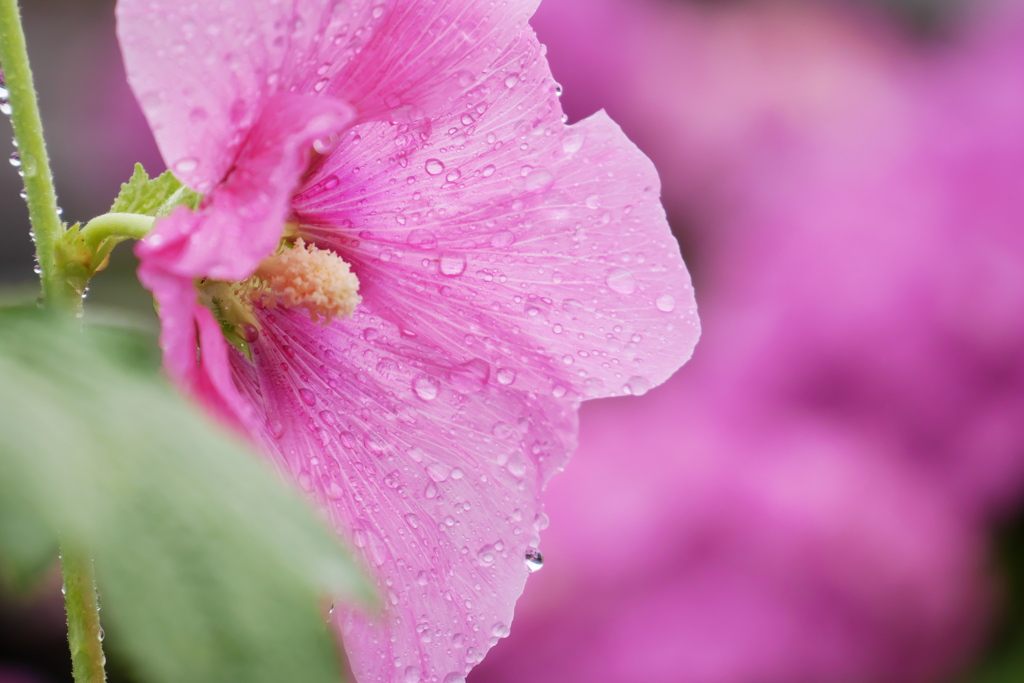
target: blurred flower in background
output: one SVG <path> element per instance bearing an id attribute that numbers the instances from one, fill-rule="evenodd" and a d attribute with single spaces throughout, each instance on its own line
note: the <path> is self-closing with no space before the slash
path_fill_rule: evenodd
<path id="1" fill-rule="evenodd" d="M 470 681 L 626 681 L 702 683 L 945 681 L 964 668 L 983 642 L 996 595 L 985 555 L 992 523 L 1018 508 L 1024 484 L 1024 16 L 1014 5 L 977 5 L 930 38 L 912 37 L 866 7 L 810 2 L 709 3 L 546 0 L 536 21 L 573 117 L 604 105 L 660 167 L 666 200 L 694 266 L 705 334 L 692 363 L 668 385 L 635 402 L 585 409 L 580 452 L 563 480 L 552 482 L 548 507 L 552 523 L 543 544 L 550 565 L 521 600 L 510 639 L 497 648 Z"/>
<path id="2" fill-rule="evenodd" d="M 993 536 L 1021 513 L 1024 483 L 1024 13 L 1017 4 L 983 0 L 935 3 L 929 24 L 907 24 L 929 7 L 909 0 L 901 19 L 878 4 L 816 0 L 543 0 L 535 21 L 573 121 L 605 107 L 661 170 L 664 199 L 694 273 L 705 333 L 692 362 L 668 384 L 643 396 L 588 405 L 583 409 L 580 453 L 550 488 L 544 569 L 531 578 L 510 633 L 469 677 L 470 683 L 589 681 L 596 683 L 910 683 L 955 680 L 988 681 L 981 661 L 1019 643 L 1013 619 L 1024 566 L 993 567 Z M 136 159 L 159 172 L 160 161 L 125 83 L 113 37 L 113 0 L 34 0 L 24 8 L 65 216 L 79 221 L 104 211 Z M 1 173 L 5 280 L 31 275 L 17 175 Z M 96 278 L 92 299 L 124 301 L 133 265 L 127 257 Z M 41 667 L 41 657 L 2 645 L 0 658 Z M 1019 522 L 999 548 L 1024 549 Z M 17 631 L 9 609 L 0 626 Z M 1024 680 L 1024 665 L 1002 680 Z M 58 644 L 63 623 L 51 616 Z"/>

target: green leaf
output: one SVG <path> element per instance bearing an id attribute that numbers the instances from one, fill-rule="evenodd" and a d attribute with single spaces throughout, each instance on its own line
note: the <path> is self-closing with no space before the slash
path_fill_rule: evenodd
<path id="1" fill-rule="evenodd" d="M 324 523 L 247 448 L 205 418 L 140 360 L 139 339 L 128 330 L 80 329 L 75 322 L 49 316 L 33 308 L 0 309 L 0 554 L 16 576 L 30 573 L 57 538 L 94 554 L 108 644 L 146 680 L 161 683 L 282 683 L 334 683 L 340 680 L 338 655 L 322 609 L 331 599 L 372 601 L 370 585 Z"/>
<path id="2" fill-rule="evenodd" d="M 136 164 L 133 174 L 127 183 L 122 184 L 121 190 L 111 209 L 111 213 L 133 213 L 156 217 L 161 217 L 168 214 L 178 205 L 185 205 L 195 209 L 203 197 L 186 187 L 169 170 L 151 180 L 141 164 Z"/>

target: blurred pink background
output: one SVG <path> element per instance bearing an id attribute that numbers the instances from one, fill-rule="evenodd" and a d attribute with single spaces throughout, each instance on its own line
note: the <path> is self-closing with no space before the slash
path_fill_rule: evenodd
<path id="1" fill-rule="evenodd" d="M 597 402 L 584 407 L 580 451 L 549 487 L 544 569 L 531 578 L 510 633 L 469 677 L 470 683 L 897 683 L 1024 680 L 1024 622 L 1017 595 L 1024 582 L 1022 503 L 1024 499 L 1024 7 L 999 0 L 899 5 L 832 0 L 544 0 L 535 20 L 572 121 L 604 107 L 655 162 L 662 176 L 664 202 L 694 275 L 705 333 L 690 366 L 645 396 Z M 114 37 L 112 0 L 31 0 L 26 21 L 65 218 L 82 221 L 105 211 L 135 161 L 162 170 L 150 136 L 125 83 Z M 33 596 L 0 598 L 0 660 L 51 681 L 67 680 L 57 584 L 50 582 Z M 0 175 L 0 279 L 13 283 L 31 278 L 31 253 L 14 169 Z M 94 282 L 92 301 L 147 308 L 151 304 L 131 281 L 132 259 L 125 254 Z"/>

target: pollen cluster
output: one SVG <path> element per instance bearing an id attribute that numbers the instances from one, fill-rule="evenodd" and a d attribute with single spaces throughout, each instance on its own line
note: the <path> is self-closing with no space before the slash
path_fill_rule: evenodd
<path id="1" fill-rule="evenodd" d="M 350 316 L 361 301 L 359 294 L 359 280 L 345 261 L 330 250 L 321 249 L 298 238 L 293 244 L 283 246 L 278 252 L 262 261 L 253 276 L 262 284 L 254 293 L 265 304 L 286 307 L 305 307 L 312 321 L 327 322 L 337 318 Z"/>

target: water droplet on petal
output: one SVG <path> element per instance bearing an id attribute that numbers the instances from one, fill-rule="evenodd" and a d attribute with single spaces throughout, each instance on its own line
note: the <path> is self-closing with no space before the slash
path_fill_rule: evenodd
<path id="1" fill-rule="evenodd" d="M 452 672 L 445 676 L 442 683 L 466 683 L 466 679 L 461 673 L 457 672 Z"/>
<path id="2" fill-rule="evenodd" d="M 510 385 L 514 383 L 518 374 L 515 370 L 508 368 L 499 368 L 496 374 L 496 378 L 499 384 L 506 385 Z"/>
<path id="3" fill-rule="evenodd" d="M 257 327 L 249 323 L 244 323 L 241 325 L 243 336 L 245 341 L 251 344 L 257 341 L 260 333 Z"/>
<path id="4" fill-rule="evenodd" d="M 672 312 L 676 306 L 674 297 L 668 294 L 666 294 L 657 298 L 656 302 L 655 302 L 657 309 L 663 312 Z"/>
<path id="5" fill-rule="evenodd" d="M 314 393 L 307 388 L 300 388 L 299 393 L 300 397 L 307 406 L 311 406 L 315 405 L 316 401 L 316 397 Z"/>
<path id="6" fill-rule="evenodd" d="M 439 383 L 435 378 L 421 374 L 414 379 L 413 384 L 413 390 L 419 398 L 425 401 L 432 401 L 437 397 L 439 390 Z"/>
<path id="7" fill-rule="evenodd" d="M 606 283 L 609 288 L 618 293 L 627 295 L 634 293 L 636 286 L 636 282 L 634 277 L 629 271 L 622 268 L 614 268 L 607 274 Z"/>
<path id="8" fill-rule="evenodd" d="M 449 277 L 455 277 L 461 275 L 465 270 L 467 265 L 465 256 L 460 254 L 444 254 L 439 260 L 439 269 L 442 274 Z"/>
<path id="9" fill-rule="evenodd" d="M 542 554 L 536 548 L 532 548 L 526 552 L 525 561 L 527 569 L 531 572 L 535 572 L 539 570 L 543 567 L 544 561 Z"/>
<path id="10" fill-rule="evenodd" d="M 21 157 L 19 152 L 13 152 L 9 158 L 9 161 L 12 167 L 16 168 L 20 168 L 22 164 Z"/>
<path id="11" fill-rule="evenodd" d="M 421 683 L 422 679 L 420 670 L 413 666 L 405 668 L 404 677 L 404 683 Z"/>
<path id="12" fill-rule="evenodd" d="M 431 158 L 425 162 L 425 169 L 428 174 L 436 176 L 442 173 L 446 167 L 440 160 Z"/>
<path id="13" fill-rule="evenodd" d="M 508 230 L 504 230 L 494 233 L 491 237 L 490 242 L 493 247 L 501 248 L 510 246 L 515 243 L 516 239 L 515 234 Z"/>
<path id="14" fill-rule="evenodd" d="M 494 546 L 489 544 L 482 547 L 477 554 L 477 560 L 480 565 L 485 567 L 490 566 L 494 563 L 496 556 L 496 552 Z"/>
<path id="15" fill-rule="evenodd" d="M 198 160 L 192 157 L 185 157 L 174 163 L 173 170 L 177 173 L 181 173 L 185 174 L 193 172 L 197 169 L 199 164 Z"/>
<path id="16" fill-rule="evenodd" d="M 554 183 L 554 176 L 549 172 L 542 169 L 530 171 L 524 180 L 526 190 L 530 192 L 539 192 L 549 189 Z"/>
<path id="17" fill-rule="evenodd" d="M 490 365 L 482 359 L 474 359 L 456 368 L 451 374 L 452 387 L 457 391 L 464 394 L 471 394 L 480 392 L 487 384 L 490 376 Z"/>
<path id="18" fill-rule="evenodd" d="M 624 388 L 625 392 L 636 396 L 640 396 L 648 392 L 651 387 L 650 381 L 643 377 L 633 376 L 627 382 Z"/>
<path id="19" fill-rule="evenodd" d="M 427 466 L 427 472 L 433 481 L 438 482 L 442 482 L 447 480 L 449 476 L 449 469 L 445 464 L 438 462 L 434 462 Z"/>
<path id="20" fill-rule="evenodd" d="M 414 229 L 409 234 L 407 241 L 410 245 L 421 249 L 428 250 L 437 246 L 437 238 L 435 234 L 429 230 L 419 229 Z"/>

